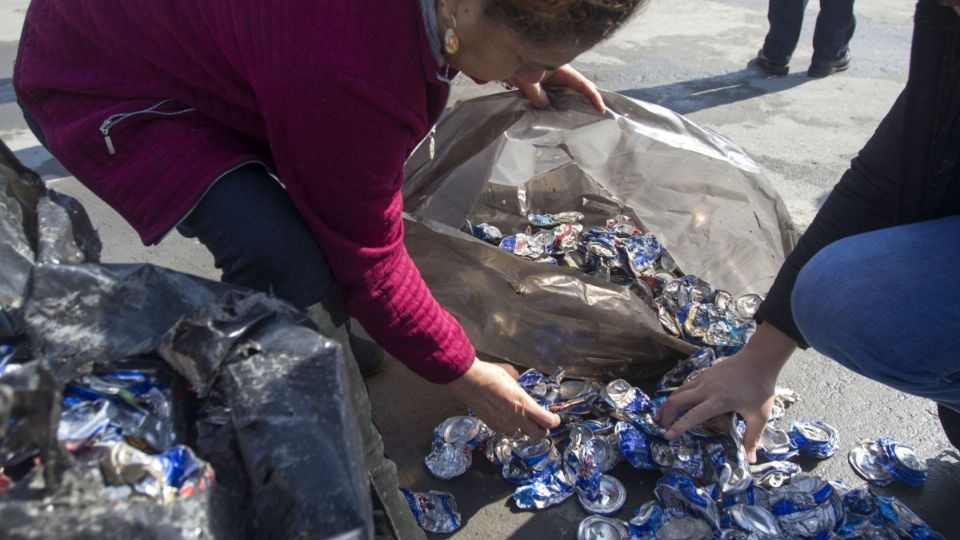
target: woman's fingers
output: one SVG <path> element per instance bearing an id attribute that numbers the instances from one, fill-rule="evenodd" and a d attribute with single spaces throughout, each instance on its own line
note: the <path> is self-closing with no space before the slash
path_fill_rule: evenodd
<path id="1" fill-rule="evenodd" d="M 664 435 L 667 440 L 672 440 L 680 436 L 688 430 L 701 424 L 707 420 L 728 411 L 723 410 L 723 406 L 715 400 L 707 399 L 692 408 L 685 414 L 674 422 Z"/>
<path id="2" fill-rule="evenodd" d="M 605 106 L 602 97 L 596 85 L 573 68 L 568 65 L 560 67 L 545 79 L 545 83 L 551 86 L 556 85 L 566 86 L 584 95 L 597 110 L 601 112 L 605 112 Z"/>
<path id="3" fill-rule="evenodd" d="M 664 427 L 670 427 L 680 412 L 693 407 L 703 401 L 703 397 L 702 392 L 695 388 L 684 390 L 681 386 L 681 389 L 674 391 L 659 410 L 657 420 Z"/>
<path id="4" fill-rule="evenodd" d="M 756 451 L 759 441 L 768 420 L 760 416 L 753 416 L 745 418 L 747 428 L 743 437 L 743 443 L 750 463 L 756 462 Z"/>
<path id="5" fill-rule="evenodd" d="M 538 108 L 544 108 L 549 106 L 549 98 L 540 83 L 529 83 L 521 81 L 511 81 L 531 103 L 533 105 Z"/>

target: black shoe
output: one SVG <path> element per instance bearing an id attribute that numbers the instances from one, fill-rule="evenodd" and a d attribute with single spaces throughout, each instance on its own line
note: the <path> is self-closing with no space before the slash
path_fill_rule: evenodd
<path id="1" fill-rule="evenodd" d="M 810 77 L 825 77 L 838 72 L 843 71 L 848 69 L 851 61 L 851 56 L 848 50 L 843 56 L 835 60 L 827 62 L 812 62 L 806 74 Z"/>
<path id="2" fill-rule="evenodd" d="M 938 403 L 938 416 L 943 429 L 949 441 L 955 448 L 960 449 L 960 413 Z"/>
<path id="3" fill-rule="evenodd" d="M 770 61 L 766 56 L 762 48 L 760 49 L 753 61 L 758 66 L 766 72 L 767 74 L 775 76 L 783 76 L 788 74 L 789 70 L 788 64 L 776 64 Z"/>
<path id="4" fill-rule="evenodd" d="M 350 334 L 349 336 L 350 346 L 357 363 L 362 376 L 365 378 L 371 377 L 380 371 L 384 365 L 385 361 L 385 353 L 383 349 L 375 343 Z"/>

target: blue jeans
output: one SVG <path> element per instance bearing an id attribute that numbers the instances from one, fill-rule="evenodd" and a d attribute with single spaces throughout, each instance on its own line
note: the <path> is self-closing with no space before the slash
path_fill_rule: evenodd
<path id="1" fill-rule="evenodd" d="M 797 325 L 806 341 L 818 351 L 860 374 L 904 392 L 930 399 L 960 412 L 960 215 L 882 229 L 841 239 L 822 249 L 801 270 L 792 293 L 793 312 Z"/>
<path id="2" fill-rule="evenodd" d="M 813 43 L 814 51 L 812 62 L 817 63 L 831 62 L 840 58 L 848 52 L 848 45 L 854 33 L 856 22 L 853 11 L 853 0 L 820 0 L 820 9 L 815 28 Z M 763 48 L 764 53 L 771 63 L 781 65 L 788 63 L 798 43 L 802 26 L 804 11 L 808 0 L 769 0 L 768 17 L 770 28 L 765 40 Z"/>

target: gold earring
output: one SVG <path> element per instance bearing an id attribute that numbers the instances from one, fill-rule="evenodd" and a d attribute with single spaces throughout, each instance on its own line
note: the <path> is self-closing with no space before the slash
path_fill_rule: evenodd
<path id="1" fill-rule="evenodd" d="M 458 36 L 455 34 L 456 21 L 452 13 L 450 16 L 451 23 L 447 28 L 444 35 L 444 49 L 447 54 L 451 56 L 457 53 L 460 45 Z"/>

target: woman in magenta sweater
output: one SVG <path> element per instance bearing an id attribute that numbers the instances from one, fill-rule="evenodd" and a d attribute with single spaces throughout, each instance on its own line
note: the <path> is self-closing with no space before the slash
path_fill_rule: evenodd
<path id="1" fill-rule="evenodd" d="M 136 230 L 145 244 L 157 243 L 174 228 L 202 242 L 212 253 L 225 281 L 268 291 L 308 311 L 324 332 L 344 342 L 349 364 L 355 369 L 346 339 L 347 313 L 355 317 L 378 343 L 417 374 L 448 389 L 498 431 L 543 436 L 559 419 L 536 405 L 504 370 L 478 359 L 460 324 L 434 300 L 404 248 L 401 189 L 404 160 L 435 124 L 445 107 L 451 80 L 459 71 L 477 80 L 503 80 L 520 88 L 537 105 L 547 105 L 541 84 L 566 85 L 582 92 L 602 111 L 603 103 L 595 87 L 566 64 L 618 28 L 646 0 L 236 0 L 229 2 L 157 2 L 145 0 L 33 0 L 28 12 L 14 74 L 17 97 L 38 137 L 72 174 L 120 213 Z M 394 465 L 382 459 L 382 443 L 370 422 L 368 401 L 359 375 L 353 380 L 370 467 L 380 498 L 397 500 Z"/>

